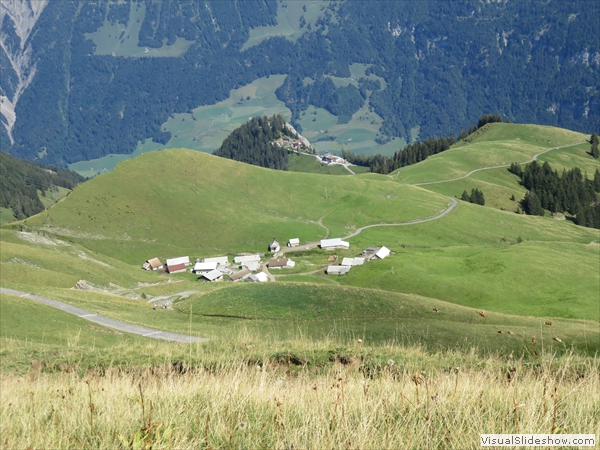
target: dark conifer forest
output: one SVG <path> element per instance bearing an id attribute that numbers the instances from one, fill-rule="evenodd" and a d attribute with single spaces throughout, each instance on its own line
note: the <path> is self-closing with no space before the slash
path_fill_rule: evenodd
<path id="1" fill-rule="evenodd" d="M 344 124 L 364 103 L 383 119 L 378 138 L 382 143 L 396 136 L 411 142 L 411 130 L 417 129 L 421 143 L 390 161 L 374 160 L 374 170 L 383 172 L 423 159 L 424 154 L 445 147 L 445 142 L 425 144 L 431 137 L 455 135 L 485 113 L 494 113 L 514 122 L 553 125 L 590 134 L 600 121 L 600 7 L 597 1 L 534 1 L 485 2 L 475 1 L 351 1 L 323 3 L 316 21 L 299 20 L 300 39 L 271 36 L 245 49 L 252 30 L 276 25 L 287 4 L 273 0 L 231 1 L 162 1 L 156 0 L 123 2 L 49 1 L 24 44 L 8 14 L 0 27 L 3 45 L 0 93 L 12 102 L 19 95 L 12 126 L 7 115 L 1 117 L 0 140 L 4 151 L 23 158 L 61 165 L 111 154 L 133 152 L 138 142 L 147 138 L 164 145 L 172 136 L 160 127 L 175 113 L 186 113 L 199 106 L 213 104 L 228 97 L 231 90 L 270 75 L 287 75 L 276 95 L 292 112 L 291 124 L 300 132 L 298 120 L 309 105 L 325 108 Z M 96 53 L 97 47 L 89 37 L 103 26 L 139 26 L 138 48 L 162 49 L 184 39 L 188 49 L 177 57 L 132 57 Z M 357 79 L 357 86 L 335 83 L 335 77 L 350 78 L 350 65 L 357 63 L 367 66 L 365 76 L 376 75 L 382 80 Z M 17 71 L 12 64 L 21 54 L 21 48 L 27 48 L 30 65 Z M 31 83 L 20 91 L 20 82 L 30 73 Z"/>
<path id="2" fill-rule="evenodd" d="M 557 170 L 553 170 L 547 161 L 540 165 L 536 160 L 522 168 L 518 163 L 511 163 L 509 171 L 520 177 L 521 184 L 529 191 L 520 202 L 524 212 L 531 215 L 544 215 L 545 211 L 565 213 L 571 216 L 576 224 L 587 227 L 600 228 L 600 203 L 597 198 L 600 191 L 600 170 L 596 169 L 592 179 L 588 178 L 588 174 L 583 174 L 579 168 L 574 168 L 570 170 L 564 170 L 560 175 Z"/>
<path id="3" fill-rule="evenodd" d="M 45 165 L 34 163 L 17 158 L 0 151 L 0 207 L 12 209 L 15 219 L 20 220 L 45 210 L 39 196 L 53 195 L 57 187 L 72 189 L 86 179 L 74 172 L 51 165 Z"/>

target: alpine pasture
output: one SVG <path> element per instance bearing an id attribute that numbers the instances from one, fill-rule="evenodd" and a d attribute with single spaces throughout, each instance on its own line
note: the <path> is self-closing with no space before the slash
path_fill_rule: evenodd
<path id="1" fill-rule="evenodd" d="M 479 433 L 600 433 L 597 417 L 600 335 L 598 327 L 600 232 L 549 216 L 535 217 L 514 213 L 524 190 L 504 168 L 481 171 L 456 182 L 416 186 L 411 184 L 454 179 L 480 168 L 526 161 L 554 146 L 545 156 L 567 168 L 585 161 L 588 175 L 594 167 L 583 143 L 587 136 L 563 130 L 527 125 L 491 124 L 443 153 L 389 175 L 360 174 L 344 176 L 267 170 L 184 149 L 152 152 L 121 163 L 113 171 L 82 184 L 46 212 L 0 229 L 2 287 L 43 295 L 110 317 L 162 330 L 208 338 L 204 343 L 176 344 L 117 332 L 21 297 L 0 294 L 1 390 L 2 439 L 4 447 L 118 448 L 479 448 Z M 140 270 L 144 260 L 189 255 L 190 259 L 250 252 L 265 253 L 274 236 L 282 245 L 295 236 L 305 245 L 327 237 L 344 237 L 367 225 L 376 225 L 348 239 L 351 249 L 326 251 L 301 247 L 285 254 L 298 263 L 292 271 L 272 271 L 275 283 L 199 283 L 195 274 Z M 324 275 L 332 259 L 359 255 L 365 248 L 384 245 L 393 252 L 387 259 L 369 261 L 342 276 Z M 441 217 L 462 191 L 476 187 L 486 194 L 486 207 L 462 202 Z M 166 309 L 152 308 L 164 301 Z"/>

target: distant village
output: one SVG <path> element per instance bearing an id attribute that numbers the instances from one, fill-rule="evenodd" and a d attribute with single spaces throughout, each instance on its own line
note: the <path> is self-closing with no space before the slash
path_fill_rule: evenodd
<path id="1" fill-rule="evenodd" d="M 147 260 L 141 267 L 145 270 L 161 270 L 170 274 L 180 273 L 190 271 L 198 276 L 197 281 L 213 282 L 226 281 L 237 282 L 241 281 L 252 282 L 269 282 L 270 270 L 282 270 L 295 268 L 296 263 L 288 257 L 284 257 L 279 243 L 274 239 L 268 247 L 272 258 L 266 258 L 264 254 L 241 254 L 233 258 L 233 262 L 230 261 L 228 256 L 208 257 L 196 260 L 193 266 L 188 255 L 167 259 L 165 263 L 156 257 Z M 344 257 L 339 264 L 327 266 L 325 272 L 329 275 L 343 275 L 347 273 L 355 266 L 361 265 L 371 260 L 384 259 L 392 253 L 387 247 L 368 247 L 356 257 Z M 322 239 L 318 245 L 322 250 L 350 249 L 350 244 L 340 238 Z M 301 247 L 300 238 L 290 238 L 287 243 L 287 248 Z M 330 258 L 331 262 L 335 262 L 335 258 Z M 265 257 L 266 262 L 262 263 Z M 312 248 L 308 246 L 304 249 Z"/>

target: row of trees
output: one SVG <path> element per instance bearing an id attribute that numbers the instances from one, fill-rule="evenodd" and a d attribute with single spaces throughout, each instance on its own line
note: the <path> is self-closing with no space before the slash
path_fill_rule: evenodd
<path id="1" fill-rule="evenodd" d="M 408 145 L 402 149 L 398 149 L 392 157 L 388 157 L 380 154 L 370 156 L 362 155 L 357 155 L 345 149 L 342 150 L 342 156 L 351 163 L 362 166 L 370 167 L 371 172 L 385 174 L 392 172 L 399 168 L 415 164 L 424 160 L 430 156 L 444 151 L 448 149 L 456 142 L 455 135 L 451 134 L 447 137 L 433 138 L 429 138 L 421 142 L 416 142 Z M 464 139 L 478 129 L 489 123 L 503 122 L 502 116 L 498 114 L 485 114 L 479 118 L 477 126 L 471 125 L 468 135 L 465 129 L 461 130 L 459 140 Z"/>
<path id="2" fill-rule="evenodd" d="M 282 115 L 274 115 L 270 117 L 265 116 L 252 118 L 245 124 L 237 128 L 226 138 L 221 146 L 213 153 L 218 156 L 268 168 L 286 170 L 288 163 L 288 151 L 284 148 L 272 143 L 282 137 L 298 138 L 298 136 L 287 129 L 285 120 Z"/>
<path id="3" fill-rule="evenodd" d="M 356 155 L 352 152 L 345 149 L 342 150 L 342 156 L 351 163 L 362 166 L 370 167 L 371 172 L 376 173 L 387 174 L 399 168 L 417 163 L 426 159 L 430 156 L 444 151 L 450 148 L 456 141 L 453 135 L 448 136 L 450 137 L 432 138 L 426 139 L 425 141 L 412 143 L 401 149 L 397 150 L 395 154 L 391 157 L 378 154 L 370 156 L 362 155 Z"/>
<path id="4" fill-rule="evenodd" d="M 541 165 L 534 161 L 523 168 L 517 163 L 512 163 L 508 170 L 521 178 L 521 184 L 529 191 L 521 201 L 521 205 L 525 213 L 532 215 L 544 215 L 545 210 L 570 214 L 576 224 L 589 227 L 600 228 L 600 204 L 598 200 L 598 193 L 600 193 L 600 170 L 596 169 L 593 179 L 589 179 L 587 175 L 582 174 L 581 170 L 577 167 L 570 170 L 563 170 L 562 175 L 552 169 L 549 163 L 545 162 Z"/>

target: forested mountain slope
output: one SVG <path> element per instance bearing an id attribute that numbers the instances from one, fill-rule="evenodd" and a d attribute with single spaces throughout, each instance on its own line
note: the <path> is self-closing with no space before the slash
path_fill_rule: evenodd
<path id="1" fill-rule="evenodd" d="M 14 217 L 19 220 L 26 218 L 44 210 L 44 205 L 39 196 L 57 197 L 59 187 L 71 189 L 86 180 L 78 174 L 63 168 L 35 163 L 17 158 L 0 151 L 0 207 L 10 209 Z"/>
<path id="2" fill-rule="evenodd" d="M 0 4 L 1 121 L 0 134 L 2 149 L 14 155 L 62 165 L 114 153 L 132 153 L 139 141 L 149 138 L 164 145 L 172 135 L 160 127 L 173 115 L 225 99 L 232 89 L 273 74 L 288 75 L 276 94 L 292 112 L 292 124 L 301 132 L 298 120 L 309 104 L 334 114 L 340 124 L 346 122 L 363 107 L 382 118 L 376 141 L 382 143 L 395 136 L 409 140 L 456 133 L 484 113 L 498 113 L 513 121 L 554 125 L 589 133 L 600 122 L 600 7 L 597 2 L 447 2 L 431 1 L 409 2 L 314 1 L 292 2 L 269 0 L 241 1 L 96 1 L 41 2 L 19 0 Z M 350 65 L 366 65 L 365 77 L 351 78 Z"/>

